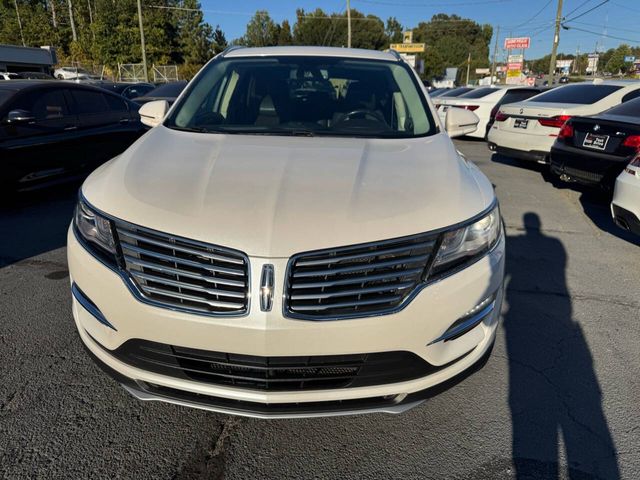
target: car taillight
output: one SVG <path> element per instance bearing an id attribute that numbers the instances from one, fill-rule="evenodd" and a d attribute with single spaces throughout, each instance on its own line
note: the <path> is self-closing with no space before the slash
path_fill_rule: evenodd
<path id="1" fill-rule="evenodd" d="M 509 117 L 509 116 L 501 111 L 498 111 L 496 115 L 495 116 L 495 121 L 497 122 L 501 122 L 506 121 Z"/>
<path id="2" fill-rule="evenodd" d="M 634 170 L 628 167 L 634 167 L 640 169 L 640 154 L 637 154 L 625 169 L 625 172 L 629 174 L 634 176 L 638 176 L 638 173 Z"/>
<path id="3" fill-rule="evenodd" d="M 629 135 L 623 142 L 623 146 L 631 148 L 638 150 L 640 150 L 640 135 Z M 638 161 L 638 157 L 635 158 L 634 161 Z"/>
<path id="4" fill-rule="evenodd" d="M 465 105 L 467 106 L 462 107 L 467 110 L 473 111 L 479 108 L 479 105 Z"/>
<path id="5" fill-rule="evenodd" d="M 498 105 L 497 105 L 493 107 L 490 113 L 490 118 L 495 120 L 496 115 L 498 111 Z"/>
<path id="6" fill-rule="evenodd" d="M 556 116 L 547 118 L 539 118 L 538 121 L 541 125 L 549 127 L 560 128 L 565 124 L 565 122 L 572 117 L 568 115 L 560 115 Z"/>
<path id="7" fill-rule="evenodd" d="M 574 133 L 574 129 L 572 125 L 567 122 L 561 127 L 561 128 L 557 136 L 558 139 L 563 139 L 572 138 Z"/>

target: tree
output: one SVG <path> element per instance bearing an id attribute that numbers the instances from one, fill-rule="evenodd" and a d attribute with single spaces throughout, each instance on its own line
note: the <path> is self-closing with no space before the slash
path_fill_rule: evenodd
<path id="1" fill-rule="evenodd" d="M 277 45 L 292 45 L 293 39 L 291 29 L 289 22 L 285 19 L 280 26 L 277 39 Z"/>
<path id="2" fill-rule="evenodd" d="M 225 34 L 222 30 L 218 24 L 213 33 L 213 45 L 214 53 L 216 54 L 220 53 L 226 49 L 228 45 Z"/>
<path id="3" fill-rule="evenodd" d="M 204 17 L 198 0 L 184 0 L 183 7 L 192 10 L 183 13 L 178 28 L 178 41 L 184 64 L 188 64 L 201 66 L 209 60 L 213 53 L 213 47 L 212 40 L 213 32 L 211 26 L 204 22 Z"/>
<path id="4" fill-rule="evenodd" d="M 389 44 L 394 43 L 401 43 L 403 40 L 403 27 L 395 17 L 390 17 L 387 19 L 385 33 Z"/>
<path id="5" fill-rule="evenodd" d="M 258 10 L 251 19 L 247 25 L 245 34 L 240 41 L 243 44 L 250 47 L 257 47 L 272 46 L 277 44 L 278 36 L 278 26 L 273 21 L 266 10 Z"/>
<path id="6" fill-rule="evenodd" d="M 294 29 L 294 43 L 300 45 L 314 45 L 347 46 L 347 13 L 333 13 L 329 15 L 319 8 L 311 13 L 306 13 L 302 8 L 296 11 L 297 19 Z M 385 47 L 388 43 L 383 21 L 378 17 L 373 15 L 366 15 L 352 8 L 351 12 L 352 22 L 352 46 L 356 48 L 363 48 L 379 50 Z"/>
<path id="7" fill-rule="evenodd" d="M 613 74 L 625 73 L 630 70 L 633 66 L 632 62 L 625 62 L 624 58 L 632 53 L 630 46 L 626 44 L 620 44 L 614 51 L 605 65 L 604 70 Z"/>
<path id="8" fill-rule="evenodd" d="M 471 53 L 470 78 L 475 78 L 475 68 L 485 68 L 489 66 L 489 44 L 494 31 L 490 25 L 481 25 L 470 19 L 464 19 L 456 15 L 438 14 L 433 16 L 429 22 L 421 22 L 413 30 L 415 42 L 426 43 L 426 52 L 421 55 L 425 63 L 425 78 L 442 75 L 446 67 L 459 67 L 459 81 L 462 80 L 463 71 L 466 72 L 467 58 Z"/>

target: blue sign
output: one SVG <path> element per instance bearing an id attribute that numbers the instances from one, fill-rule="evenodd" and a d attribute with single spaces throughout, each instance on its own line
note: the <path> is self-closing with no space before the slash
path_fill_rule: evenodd
<path id="1" fill-rule="evenodd" d="M 625 56 L 624 59 L 625 62 L 634 62 L 636 59 L 636 57 L 634 56 Z"/>

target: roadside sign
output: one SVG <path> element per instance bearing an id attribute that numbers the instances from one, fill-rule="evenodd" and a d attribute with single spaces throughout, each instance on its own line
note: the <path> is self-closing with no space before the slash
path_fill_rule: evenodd
<path id="1" fill-rule="evenodd" d="M 417 53 L 424 52 L 426 47 L 426 43 L 394 43 L 390 45 L 390 49 L 392 49 L 400 53 Z"/>
<path id="2" fill-rule="evenodd" d="M 561 69 L 566 69 L 571 67 L 573 60 L 568 59 L 566 60 L 556 60 L 556 68 Z"/>
<path id="3" fill-rule="evenodd" d="M 530 37 L 516 37 L 512 38 L 505 38 L 504 49 L 508 50 L 515 49 L 526 49 L 530 47 Z"/>
<path id="4" fill-rule="evenodd" d="M 522 70 L 522 63 L 520 62 L 516 62 L 518 63 L 508 63 L 507 68 L 508 71 L 518 71 Z"/>
<path id="5" fill-rule="evenodd" d="M 521 54 L 513 54 L 508 56 L 508 62 L 511 63 L 522 63 L 524 59 L 524 56 Z"/>
<path id="6" fill-rule="evenodd" d="M 403 32 L 403 43 L 408 44 L 414 43 L 413 42 L 413 32 L 414 31 L 411 30 Z"/>
<path id="7" fill-rule="evenodd" d="M 635 62 L 636 58 L 635 56 L 625 56 L 624 58 L 624 62 Z"/>
<path id="8" fill-rule="evenodd" d="M 481 74 L 488 74 L 490 73 L 490 69 L 488 68 L 476 68 L 475 71 L 475 73 L 480 75 Z"/>

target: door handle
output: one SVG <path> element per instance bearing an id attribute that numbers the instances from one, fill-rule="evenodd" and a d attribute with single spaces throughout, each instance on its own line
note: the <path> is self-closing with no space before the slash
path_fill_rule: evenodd
<path id="1" fill-rule="evenodd" d="M 66 131 L 71 131 L 76 130 L 79 128 L 75 125 L 69 125 L 71 126 L 67 126 L 63 129 Z"/>
<path id="2" fill-rule="evenodd" d="M 123 118 L 121 119 L 120 119 L 119 123 L 124 124 L 129 123 L 130 120 L 127 118 Z"/>

